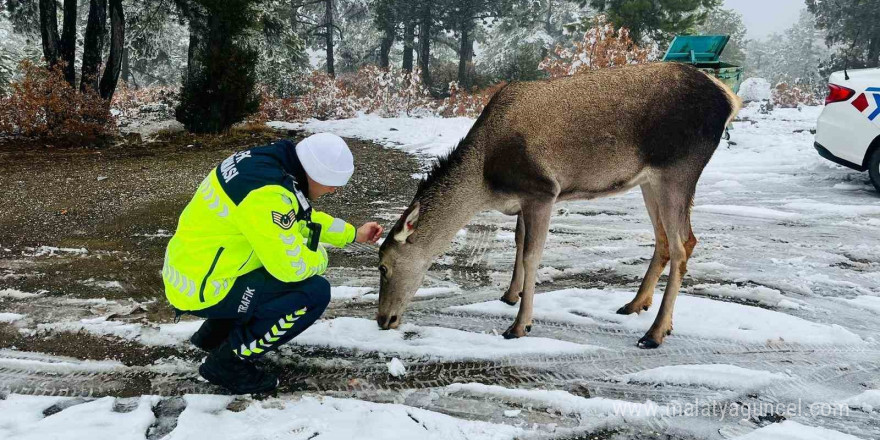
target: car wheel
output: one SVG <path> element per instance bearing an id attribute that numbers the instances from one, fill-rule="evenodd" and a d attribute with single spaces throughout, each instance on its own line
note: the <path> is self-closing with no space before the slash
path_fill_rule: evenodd
<path id="1" fill-rule="evenodd" d="M 875 187 L 878 192 L 880 192 L 880 147 L 873 152 L 869 162 L 869 173 L 870 179 L 872 183 Z"/>

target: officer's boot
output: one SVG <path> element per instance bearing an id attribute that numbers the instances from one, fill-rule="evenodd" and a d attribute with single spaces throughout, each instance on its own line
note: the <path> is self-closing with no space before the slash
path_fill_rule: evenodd
<path id="1" fill-rule="evenodd" d="M 263 371 L 251 362 L 240 358 L 233 352 L 229 342 L 224 342 L 217 348 L 210 352 L 205 361 L 199 368 L 200 375 L 213 384 L 221 386 L 236 394 L 265 393 L 272 391 L 278 386 L 278 380 L 275 375 Z"/>
<path id="2" fill-rule="evenodd" d="M 235 324 L 236 319 L 212 319 L 210 318 L 205 320 L 197 332 L 192 335 L 190 339 L 191 343 L 201 350 L 209 352 L 220 346 L 227 338 Z"/>

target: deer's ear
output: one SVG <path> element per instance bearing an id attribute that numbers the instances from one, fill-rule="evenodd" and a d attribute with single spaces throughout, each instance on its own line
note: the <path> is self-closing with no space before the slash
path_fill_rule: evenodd
<path id="1" fill-rule="evenodd" d="M 417 224 L 419 213 L 419 204 L 417 201 L 405 219 L 400 231 L 395 234 L 394 239 L 399 242 L 403 243 L 410 235 L 414 233 Z"/>

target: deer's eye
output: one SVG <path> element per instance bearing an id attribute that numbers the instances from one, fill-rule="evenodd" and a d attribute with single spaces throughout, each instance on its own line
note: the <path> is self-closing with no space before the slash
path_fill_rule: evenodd
<path id="1" fill-rule="evenodd" d="M 380 274 L 383 276 L 387 276 L 388 270 L 388 268 L 384 265 L 380 265 L 379 268 Z"/>

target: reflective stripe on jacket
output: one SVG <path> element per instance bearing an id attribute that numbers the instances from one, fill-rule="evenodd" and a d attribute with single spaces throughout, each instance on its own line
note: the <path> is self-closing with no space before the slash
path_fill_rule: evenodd
<path id="1" fill-rule="evenodd" d="M 327 252 L 320 243 L 315 252 L 307 248 L 310 232 L 305 221 L 295 221 L 300 207 L 294 192 L 294 185 L 307 192 L 305 174 L 296 156 L 293 142 L 285 140 L 273 144 L 236 153 L 225 160 L 202 181 L 193 197 L 181 214 L 176 232 L 168 244 L 162 273 L 167 298 L 175 308 L 183 311 L 204 309 L 220 302 L 225 296 L 237 277 L 262 267 L 279 280 L 286 282 L 300 281 L 325 271 L 328 263 Z M 320 242 L 342 248 L 355 239 L 356 229 L 350 223 L 313 209 L 311 216 L 313 222 L 321 224 Z"/>

